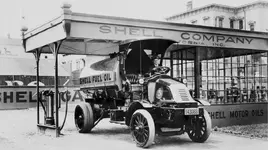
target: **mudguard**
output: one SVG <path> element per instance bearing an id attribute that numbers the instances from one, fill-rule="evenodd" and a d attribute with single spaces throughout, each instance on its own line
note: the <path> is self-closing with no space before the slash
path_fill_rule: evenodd
<path id="1" fill-rule="evenodd" d="M 152 104 L 147 101 L 141 100 L 143 101 L 136 101 L 131 104 L 130 105 L 126 113 L 126 125 L 129 125 L 131 117 L 132 117 L 132 115 L 136 110 L 146 108 L 152 108 L 153 106 Z"/>
<path id="2" fill-rule="evenodd" d="M 153 106 L 154 105 L 149 102 L 144 100 L 139 102 L 144 108 L 152 108 Z"/>
<path id="3" fill-rule="evenodd" d="M 195 100 L 200 104 L 198 105 L 209 106 L 211 105 L 207 100 L 201 99 L 195 99 L 197 98 L 193 99 Z"/>

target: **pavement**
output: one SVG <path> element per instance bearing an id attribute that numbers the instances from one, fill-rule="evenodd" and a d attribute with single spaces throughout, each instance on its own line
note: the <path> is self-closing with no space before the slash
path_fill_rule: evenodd
<path id="1" fill-rule="evenodd" d="M 74 123 L 72 107 L 70 107 L 65 125 L 61 133 L 64 134 L 57 138 L 55 136 L 38 133 L 36 125 L 36 109 L 16 110 L 0 110 L 0 116 L 1 120 L 0 125 L 0 150 L 73 150 L 77 149 L 82 150 L 87 150 L 91 149 L 106 150 L 108 149 L 113 150 L 131 150 L 142 149 L 137 147 L 132 139 L 127 126 L 111 124 L 108 119 L 102 120 L 92 131 L 92 133 L 85 134 L 81 134 L 76 131 Z M 258 139 L 252 139 L 244 137 L 240 137 L 223 133 L 213 132 L 212 133 L 208 140 L 204 143 L 195 143 L 190 140 L 186 134 L 178 136 L 164 137 L 156 136 L 155 143 L 149 149 L 182 150 L 193 150 L 197 149 L 200 150 L 204 149 L 217 150 L 242 150 L 263 149 L 264 147 L 268 147 L 268 140 Z M 62 108 L 60 112 L 60 125 L 64 116 L 64 108 Z"/>

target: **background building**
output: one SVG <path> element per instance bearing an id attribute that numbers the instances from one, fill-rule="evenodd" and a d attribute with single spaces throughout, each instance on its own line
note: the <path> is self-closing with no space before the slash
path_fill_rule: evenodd
<path id="1" fill-rule="evenodd" d="M 267 95 L 268 77 L 267 73 L 268 67 L 267 68 L 268 55 L 266 51 L 252 52 L 254 51 L 248 50 L 238 49 L 227 53 L 224 49 L 219 49 L 218 52 L 220 52 L 223 57 L 219 59 L 213 59 L 209 58 L 216 52 L 212 49 L 207 49 L 206 53 L 202 54 L 202 57 L 207 57 L 207 60 L 202 60 L 201 68 L 202 92 L 201 96 L 206 99 L 207 99 L 212 103 L 225 103 L 258 102 L 262 102 L 267 101 Z M 237 7 L 215 4 L 211 4 L 203 7 L 193 8 L 193 2 L 189 1 L 187 4 L 187 11 L 179 14 L 168 17 L 166 20 L 172 22 L 215 27 L 222 28 L 230 28 L 236 30 L 244 30 L 264 32 L 268 32 L 268 20 L 266 19 L 268 16 L 268 2 L 259 1 Z M 187 78 L 188 82 L 187 86 L 191 89 L 194 89 L 194 63 L 190 61 L 182 61 L 178 65 L 178 70 L 177 74 L 183 74 Z M 185 54 L 190 50 L 185 50 L 185 52 L 179 52 Z M 187 66 L 182 69 L 182 65 Z M 247 51 L 247 54 L 243 53 Z"/>
<path id="2" fill-rule="evenodd" d="M 242 5 L 238 7 L 234 7 L 225 5 L 216 4 L 212 4 L 197 8 L 194 8 L 193 2 L 189 1 L 187 4 L 187 11 L 166 18 L 167 21 L 181 23 L 200 25 L 217 27 L 237 29 L 246 30 L 257 31 L 268 32 L 268 20 L 266 19 L 268 16 L 268 2 L 262 1 L 258 1 L 253 3 Z"/>
<path id="3" fill-rule="evenodd" d="M 24 86 L 31 85 L 31 86 L 35 85 L 36 77 L 36 63 L 34 55 L 31 53 L 25 53 L 25 52 L 22 46 L 22 42 L 20 39 L 4 38 L 0 38 L 0 86 Z M 40 60 L 40 78 L 41 82 L 45 85 L 54 85 L 54 68 L 54 61 L 52 55 L 46 55 L 42 54 Z M 60 85 L 67 83 L 70 73 L 63 66 L 59 66 L 59 81 Z"/>

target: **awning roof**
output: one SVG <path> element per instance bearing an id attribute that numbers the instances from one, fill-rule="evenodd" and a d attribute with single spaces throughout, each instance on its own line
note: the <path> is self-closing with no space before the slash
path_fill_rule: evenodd
<path id="1" fill-rule="evenodd" d="M 36 76 L 36 63 L 35 59 L 17 58 L 7 58 L 1 57 L 0 60 L 0 75 L 19 75 Z M 39 67 L 40 76 L 53 76 L 55 75 L 54 70 L 54 60 L 42 59 L 40 61 Z M 58 74 L 60 76 L 69 76 L 68 72 L 63 69 L 63 67 L 59 66 L 58 71 L 59 71 Z"/>
<path id="2" fill-rule="evenodd" d="M 48 45 L 61 40 L 63 40 L 59 53 L 64 54 L 76 54 L 99 55 L 107 55 L 108 53 L 117 52 L 120 45 L 129 40 L 147 38 L 159 38 L 172 39 L 178 43 L 178 49 L 194 46 L 199 46 L 227 48 L 241 49 L 268 50 L 268 34 L 263 32 L 256 32 L 233 29 L 228 29 L 211 27 L 191 25 L 166 22 L 153 21 L 134 19 L 93 15 L 77 13 L 72 12 L 69 7 L 64 6 L 63 14 L 57 18 L 35 29 L 25 33 L 23 41 L 26 52 L 32 52 L 42 47 L 42 52 L 47 53 L 51 53 Z"/>

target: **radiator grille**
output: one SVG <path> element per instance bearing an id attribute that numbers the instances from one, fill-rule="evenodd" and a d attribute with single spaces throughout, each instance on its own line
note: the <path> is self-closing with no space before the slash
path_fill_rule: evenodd
<path id="1" fill-rule="evenodd" d="M 184 101 L 189 101 L 189 99 L 186 89 L 179 89 L 179 94 L 183 102 Z"/>

